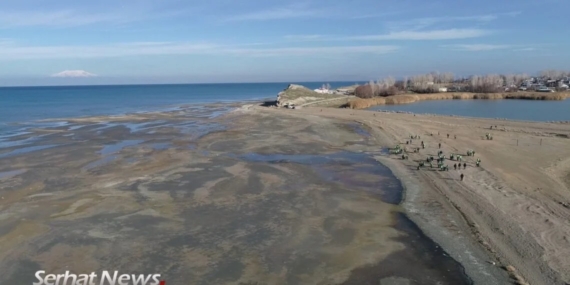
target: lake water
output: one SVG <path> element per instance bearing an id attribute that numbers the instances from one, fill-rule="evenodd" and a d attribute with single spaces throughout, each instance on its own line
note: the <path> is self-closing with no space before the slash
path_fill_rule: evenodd
<path id="1" fill-rule="evenodd" d="M 494 118 L 502 118 L 514 120 L 539 121 L 570 121 L 570 99 L 559 101 L 525 100 L 445 100 L 421 101 L 416 103 L 397 105 L 385 105 L 372 107 L 370 110 L 380 110 L 410 112 L 419 114 L 426 113 L 431 114 L 464 116 L 471 117 Z"/>
<path id="2" fill-rule="evenodd" d="M 168 85 L 132 85 L 100 86 L 70 86 L 48 87 L 6 87 L 0 88 L 0 135 L 8 135 L 7 131 L 15 131 L 14 123 L 30 122 L 44 119 L 82 117 L 82 116 L 111 115 L 144 111 L 152 111 L 161 110 L 184 104 L 195 104 L 255 100 L 270 98 L 276 98 L 277 94 L 288 86 L 288 83 L 237 83 L 233 84 L 190 84 Z M 320 87 L 322 82 L 299 82 L 305 86 L 312 89 Z M 355 82 L 331 82 L 333 88 L 355 84 Z"/>

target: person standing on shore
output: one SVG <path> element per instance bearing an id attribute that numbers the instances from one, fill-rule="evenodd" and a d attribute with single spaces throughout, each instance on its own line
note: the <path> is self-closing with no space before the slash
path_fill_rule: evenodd
<path id="1" fill-rule="evenodd" d="M 465 170 L 466 168 L 466 163 L 463 164 L 464 168 Z"/>
<path id="2" fill-rule="evenodd" d="M 464 175 L 462 172 L 460 176 L 461 181 L 463 181 L 464 177 Z"/>
<path id="3" fill-rule="evenodd" d="M 447 134 L 447 138 L 449 138 L 449 134 Z"/>
<path id="4" fill-rule="evenodd" d="M 439 143 L 439 148 L 441 148 L 441 143 Z"/>
<path id="5" fill-rule="evenodd" d="M 454 169 L 457 170 L 457 164 L 454 164 Z"/>

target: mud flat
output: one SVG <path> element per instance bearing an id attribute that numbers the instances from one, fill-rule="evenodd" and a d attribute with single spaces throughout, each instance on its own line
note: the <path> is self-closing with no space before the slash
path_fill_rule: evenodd
<path id="1" fill-rule="evenodd" d="M 257 109 L 261 112 L 269 112 L 283 114 L 297 118 L 326 118 L 358 123 L 368 128 L 378 147 L 392 147 L 399 143 L 409 151 L 409 160 L 403 160 L 398 156 L 391 156 L 382 151 L 371 152 L 399 178 L 406 189 L 404 208 L 409 217 L 431 238 L 456 260 L 460 262 L 475 284 L 570 284 L 570 181 L 570 125 L 561 123 L 529 122 L 427 115 L 390 113 L 347 109 L 305 108 L 299 110 Z M 438 171 L 427 166 L 417 170 L 418 164 L 432 154 L 435 158 L 440 149 L 448 159 L 451 153 L 463 155 L 463 163 L 467 165 L 466 169 L 454 170 L 453 164 L 458 162 L 447 159 L 445 163 L 450 166 L 450 171 Z M 405 143 L 415 134 L 421 138 L 412 140 L 411 146 Z M 510 281 L 500 280 L 500 274 L 508 274 Z M 467 150 L 476 150 L 475 157 L 467 156 Z M 477 167 L 474 161 L 481 158 L 481 166 Z M 421 148 L 420 141 L 426 142 L 426 149 Z M 487 132 L 492 136 L 492 141 L 485 138 Z M 420 147 L 419 153 L 414 153 L 412 149 Z M 465 176 L 464 182 L 459 179 L 462 172 Z"/>
<path id="2" fill-rule="evenodd" d="M 464 267 L 415 225 L 401 206 L 404 185 L 393 174 L 399 175 L 378 161 L 393 161 L 379 152 L 378 134 L 372 129 L 344 119 L 285 113 L 246 107 L 225 115 L 217 113 L 223 106 L 217 105 L 210 108 L 211 112 L 179 109 L 170 112 L 112 117 L 64 119 L 65 123 L 32 130 L 9 138 L 5 148 L 0 149 L 0 258 L 0 284 L 29 284 L 34 281 L 34 272 L 41 269 L 56 274 L 68 270 L 79 274 L 105 270 L 116 270 L 130 274 L 160 273 L 170 284 L 471 284 Z M 506 279 L 506 273 L 489 265 L 485 270 L 490 284 Z"/>

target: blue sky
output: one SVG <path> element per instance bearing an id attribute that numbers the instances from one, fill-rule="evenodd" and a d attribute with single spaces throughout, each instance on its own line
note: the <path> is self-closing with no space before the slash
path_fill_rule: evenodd
<path id="1" fill-rule="evenodd" d="M 369 80 L 391 75 L 398 77 L 433 71 L 452 72 L 458 75 L 489 73 L 533 73 L 545 69 L 570 69 L 570 24 L 570 0 L 441 1 L 407 0 L 394 1 L 362 0 L 349 1 L 327 0 L 288 1 L 226 0 L 192 1 L 174 0 L 109 0 L 89 1 L 67 0 L 19 0 L 0 2 L 0 85 L 18 85 L 152 83 L 307 81 Z"/>

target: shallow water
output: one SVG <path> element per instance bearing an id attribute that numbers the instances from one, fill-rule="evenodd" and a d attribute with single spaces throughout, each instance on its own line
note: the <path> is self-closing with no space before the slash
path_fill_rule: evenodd
<path id="1" fill-rule="evenodd" d="M 115 155 L 109 155 L 90 163 L 83 167 L 84 170 L 90 170 L 107 164 L 115 160 L 118 157 Z"/>
<path id="2" fill-rule="evenodd" d="M 25 139 L 19 140 L 11 140 L 1 141 L 0 139 L 0 148 L 7 148 L 16 146 L 20 146 L 33 143 L 33 142 L 37 140 L 38 137 L 37 136 L 35 137 L 30 137 Z"/>
<path id="3" fill-rule="evenodd" d="M 404 250 L 398 251 L 379 263 L 356 269 L 352 273 L 348 280 L 343 283 L 359 285 L 370 284 L 376 284 L 384 278 L 391 279 L 398 277 L 402 283 L 396 284 L 472 284 L 461 265 L 449 256 L 435 243 L 430 239 L 410 220 L 400 211 L 396 216 L 396 223 L 394 227 L 404 233 L 398 240 L 407 246 Z M 256 153 L 249 153 L 236 157 L 251 162 L 279 164 L 296 163 L 311 166 L 313 170 L 321 176 L 324 181 L 336 183 L 351 191 L 365 191 L 374 195 L 384 202 L 392 204 L 399 204 L 403 196 L 403 186 L 388 168 L 366 154 L 343 151 L 337 153 L 318 155 L 294 155 L 278 154 L 264 155 Z M 337 232 L 337 238 L 342 238 L 342 232 Z"/>
<path id="4" fill-rule="evenodd" d="M 108 144 L 103 147 L 103 149 L 101 149 L 99 153 L 102 155 L 106 155 L 118 152 L 124 148 L 127 147 L 137 145 L 143 142 L 145 140 L 125 140 L 120 142 L 112 144 Z"/>
<path id="5" fill-rule="evenodd" d="M 366 154 L 344 151 L 338 153 L 314 155 L 304 154 L 289 155 L 283 154 L 272 154 L 266 155 L 255 153 L 250 153 L 239 156 L 242 159 L 252 162 L 283 163 L 297 163 L 311 166 L 315 171 L 321 175 L 324 180 L 349 185 L 352 187 L 361 187 L 365 191 L 372 191 L 380 197 L 382 201 L 392 204 L 397 204 L 401 203 L 403 190 L 399 182 L 393 175 L 391 170 Z M 388 179 L 366 181 L 366 179 L 358 179 L 361 174 L 367 174 L 378 177 L 391 177 Z"/>
<path id="6" fill-rule="evenodd" d="M 126 123 L 122 124 L 124 125 L 128 128 L 132 134 L 141 130 L 146 130 L 151 129 L 155 127 L 159 127 L 167 123 L 167 121 L 161 120 L 157 120 L 159 121 L 155 121 L 140 123 Z"/>
<path id="7" fill-rule="evenodd" d="M 363 125 L 359 123 L 352 123 L 348 125 L 353 129 L 354 132 L 363 137 L 367 138 L 371 137 L 371 135 L 368 131 L 364 129 Z"/>
<path id="8" fill-rule="evenodd" d="M 404 285 L 413 284 L 449 284 L 466 285 L 473 284 L 472 280 L 466 275 L 464 269 L 439 246 L 430 239 L 408 218 L 403 214 L 398 214 L 397 219 L 396 228 L 407 234 L 397 239 L 407 245 L 406 250 L 395 253 L 384 261 L 367 267 L 355 270 L 349 278 L 343 285 L 374 285 L 379 284 L 377 280 L 402 278 L 399 283 L 380 282 L 380 284 L 400 284 Z M 426 267 L 417 267 L 416 264 L 421 264 Z M 402 271 L 403 267 L 409 270 Z M 405 280 L 414 280 L 410 282 Z"/>
<path id="9" fill-rule="evenodd" d="M 162 142 L 160 143 L 154 143 L 150 146 L 155 150 L 164 150 L 168 149 L 172 147 L 172 144 L 169 142 Z"/>
<path id="10" fill-rule="evenodd" d="M 19 155 L 42 150 L 54 147 L 59 145 L 53 144 L 49 144 L 51 145 L 42 145 L 26 147 L 16 149 L 7 153 L 0 154 L 0 158 L 4 158 Z"/>
<path id="11" fill-rule="evenodd" d="M 26 171 L 22 169 L 19 170 L 15 170 L 0 172 L 0 179 L 12 177 L 23 173 Z"/>
<path id="12" fill-rule="evenodd" d="M 9 123 L 30 122 L 45 119 L 82 117 L 87 116 L 112 115 L 130 113 L 144 113 L 156 111 L 175 111 L 180 110 L 179 105 L 188 104 L 202 104 L 220 102 L 241 102 L 249 100 L 275 99 L 278 93 L 287 87 L 288 83 L 232 83 L 228 84 L 182 84 L 160 85 L 125 85 L 103 86 L 65 86 L 43 87 L 0 87 L 0 94 L 3 100 L 0 106 L 0 133 L 15 129 Z M 312 89 L 319 88 L 322 82 L 306 82 L 300 83 Z M 352 85 L 356 82 L 330 82 L 336 87 Z M 209 118 L 218 116 L 224 111 L 208 114 Z"/>
<path id="13" fill-rule="evenodd" d="M 510 100 L 445 100 L 423 101 L 409 104 L 393 105 L 386 105 L 371 107 L 370 110 L 379 110 L 409 112 L 420 114 L 427 113 L 427 114 L 450 115 L 487 118 L 501 118 L 515 120 L 538 121 L 570 121 L 570 99 L 559 101 L 527 100 Z"/>

